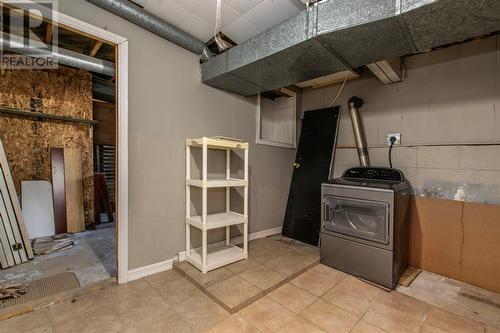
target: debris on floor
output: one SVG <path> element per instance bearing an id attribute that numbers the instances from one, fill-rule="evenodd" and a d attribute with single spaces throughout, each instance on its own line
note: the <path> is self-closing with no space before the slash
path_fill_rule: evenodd
<path id="1" fill-rule="evenodd" d="M 69 234 L 62 234 L 58 235 L 45 237 L 40 237 L 33 240 L 33 246 L 32 244 L 33 250 L 35 255 L 41 255 L 48 254 L 68 249 L 75 245 L 75 240 L 71 239 Z"/>
<path id="2" fill-rule="evenodd" d="M 16 284 L 18 285 L 14 285 L 0 286 L 0 300 L 3 300 L 12 298 L 16 298 L 26 294 L 28 285 L 24 284 Z"/>
<path id="3" fill-rule="evenodd" d="M 422 271 L 421 269 L 415 268 L 410 266 L 409 265 L 400 278 L 398 284 L 407 287 L 409 287 L 411 283 L 415 280 Z"/>
<path id="4" fill-rule="evenodd" d="M 415 280 L 409 287 L 398 286 L 397 291 L 406 295 L 426 302 L 459 315 L 482 323 L 488 325 L 500 328 L 500 294 L 467 284 L 432 272 L 422 271 Z"/>
<path id="5" fill-rule="evenodd" d="M 74 243 L 70 248 L 64 248 L 55 252 L 50 252 L 43 255 L 36 255 L 33 259 L 26 263 L 7 269 L 0 270 L 0 285 L 9 285 L 27 283 L 31 285 L 33 281 L 68 271 L 74 272 L 82 286 L 109 279 L 116 276 L 115 229 L 115 223 L 105 223 L 97 226 L 97 230 L 89 230 L 84 232 L 71 234 L 69 236 Z M 38 245 L 49 247 L 49 244 L 43 244 L 38 239 Z M 43 252 L 39 247 L 39 252 Z"/>
<path id="6" fill-rule="evenodd" d="M 28 284 L 24 285 L 23 293 L 15 297 L 4 299 L 0 305 L 0 309 L 3 309 L 37 300 L 56 295 L 63 292 L 74 289 L 79 288 L 81 285 L 74 272 L 68 272 L 70 271 L 57 274 L 33 281 Z"/>

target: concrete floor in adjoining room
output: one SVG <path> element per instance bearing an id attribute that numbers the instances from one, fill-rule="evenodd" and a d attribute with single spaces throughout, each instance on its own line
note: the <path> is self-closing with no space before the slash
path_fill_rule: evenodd
<path id="1" fill-rule="evenodd" d="M 0 322 L 0 332 L 200 332 L 221 333 L 258 332 L 317 333 L 327 332 L 344 333 L 379 333 L 390 332 L 441 333 L 445 332 L 500 333 L 499 328 L 470 319 L 466 315 L 454 313 L 443 308 L 446 304 L 433 304 L 397 291 L 388 292 L 335 269 L 319 264 L 246 307 L 231 315 L 176 271 L 171 270 L 122 285 L 109 285 L 101 290 L 45 307 L 24 315 Z M 414 282 L 418 287 L 426 277 L 425 273 Z M 493 318 L 498 317 L 500 311 L 489 314 Z"/>
<path id="2" fill-rule="evenodd" d="M 74 272 L 81 284 L 83 286 L 116 276 L 115 232 L 115 227 L 114 223 L 100 225 L 97 229 L 74 234 L 70 237 L 77 243 L 72 248 L 46 255 L 36 256 L 33 260 L 4 270 L 0 270 L 0 285 L 20 283 L 25 283 L 67 271 Z"/>

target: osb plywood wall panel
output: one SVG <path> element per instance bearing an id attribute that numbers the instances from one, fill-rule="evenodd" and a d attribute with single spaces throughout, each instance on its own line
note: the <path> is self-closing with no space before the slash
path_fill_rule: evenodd
<path id="1" fill-rule="evenodd" d="M 82 167 L 84 176 L 84 192 L 85 224 L 93 224 L 94 209 L 93 169 L 93 158 L 92 133 L 87 125 L 54 121 L 37 121 L 33 118 L 0 114 L 0 137 L 3 141 L 18 193 L 20 189 L 20 182 L 26 180 L 44 180 L 51 181 L 51 164 L 50 147 L 77 148 L 81 150 Z M 32 110 L 84 119 L 92 119 L 92 78 L 89 72 L 60 66 L 58 70 L 36 70 L 32 71 L 14 70 L 5 70 L 0 72 L 0 106 L 26 110 Z M 32 101 L 33 97 L 39 101 Z"/>
<path id="2" fill-rule="evenodd" d="M 410 211 L 410 265 L 443 275 L 500 293 L 500 257 L 497 252 L 500 245 L 500 206 L 490 205 L 423 197 L 412 197 Z"/>

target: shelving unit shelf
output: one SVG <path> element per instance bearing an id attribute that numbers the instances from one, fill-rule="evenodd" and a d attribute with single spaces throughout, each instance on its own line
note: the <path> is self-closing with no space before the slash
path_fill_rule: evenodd
<path id="1" fill-rule="evenodd" d="M 186 260 L 200 270 L 204 274 L 211 270 L 248 258 L 248 143 L 233 139 L 218 137 L 203 137 L 195 139 L 186 139 Z M 207 173 L 208 159 L 208 149 L 226 150 L 226 178 L 220 179 L 208 179 Z M 207 214 L 207 197 L 209 188 L 226 188 L 226 211 L 213 214 Z M 231 150 L 244 150 L 244 175 L 243 179 L 231 178 Z M 191 179 L 191 147 L 202 148 L 202 179 Z M 231 187 L 243 187 L 243 214 L 231 211 L 230 192 Z M 191 216 L 191 186 L 198 187 L 202 189 L 202 214 L 197 216 Z M 226 228 L 226 240 L 224 245 L 212 246 L 207 245 L 207 238 L 208 230 Z M 242 247 L 230 244 L 230 227 L 234 225 L 243 225 L 243 243 Z M 202 248 L 191 248 L 191 226 L 201 230 L 202 234 Z"/>
<path id="2" fill-rule="evenodd" d="M 207 272 L 232 263 L 245 259 L 246 257 L 243 252 L 242 248 L 234 245 L 221 245 L 214 247 L 208 247 L 207 251 L 208 259 L 205 267 Z M 202 248 L 191 249 L 191 253 L 187 260 L 194 266 L 203 272 L 202 252 Z"/>
<path id="3" fill-rule="evenodd" d="M 205 181 L 204 181 L 200 179 L 187 179 L 186 181 L 187 185 L 189 185 L 203 188 L 204 187 L 210 188 L 233 187 L 240 187 L 245 186 L 247 185 L 247 181 L 243 179 L 209 179 Z"/>

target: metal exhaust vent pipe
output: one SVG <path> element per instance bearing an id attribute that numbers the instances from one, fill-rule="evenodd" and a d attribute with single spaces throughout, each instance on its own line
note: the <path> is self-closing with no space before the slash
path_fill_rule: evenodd
<path id="1" fill-rule="evenodd" d="M 207 47 L 205 43 L 184 31 L 165 21 L 154 15 L 148 13 L 138 6 L 127 0 L 86 0 L 91 3 L 104 9 L 122 18 L 171 42 L 189 51 L 201 56 L 202 61 L 207 60 L 214 56 Z"/>
<path id="2" fill-rule="evenodd" d="M 366 140 L 365 132 L 360 114 L 359 109 L 363 106 L 364 102 L 361 98 L 354 96 L 349 99 L 348 104 L 353 129 L 359 157 L 360 163 L 362 167 L 370 167 L 370 162 Z"/>

